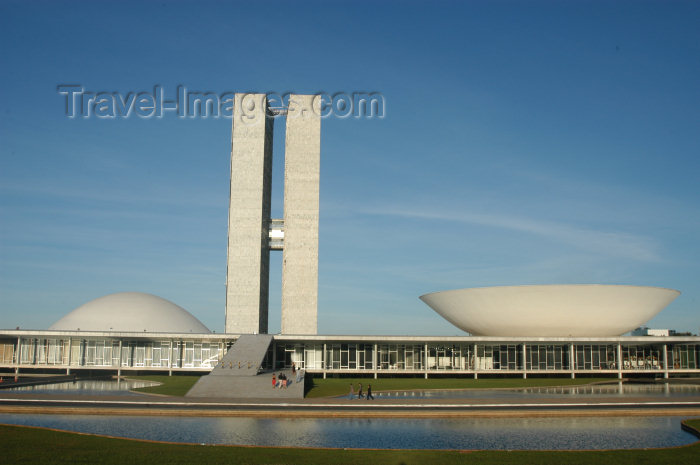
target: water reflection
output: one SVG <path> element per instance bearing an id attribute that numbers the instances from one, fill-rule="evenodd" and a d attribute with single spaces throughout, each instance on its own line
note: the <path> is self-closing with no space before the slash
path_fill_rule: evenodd
<path id="1" fill-rule="evenodd" d="M 700 385 L 666 384 L 631 384 L 619 382 L 614 384 L 574 386 L 540 387 L 517 389 L 483 389 L 406 391 L 387 391 L 375 393 L 375 397 L 388 398 L 484 398 L 515 398 L 564 397 L 631 396 L 673 397 L 680 396 L 695 396 L 700 395 Z"/>
<path id="2" fill-rule="evenodd" d="M 78 380 L 49 384 L 17 387 L 6 389 L 10 391 L 35 392 L 57 394 L 73 394 L 96 395 L 139 395 L 128 390 L 144 387 L 154 386 L 160 383 L 150 381 L 123 379 L 103 379 L 101 380 Z"/>
<path id="3" fill-rule="evenodd" d="M 196 443 L 277 446 L 359 448 L 470 449 L 590 449 L 664 447 L 691 444 L 696 438 L 680 429 L 680 417 L 604 417 L 539 418 L 393 419 L 371 418 L 354 419 L 272 418 L 222 418 L 178 417 L 176 421 L 171 417 L 24 415 L 1 414 L 0 423 L 42 426 L 88 433 L 166 441 Z"/>

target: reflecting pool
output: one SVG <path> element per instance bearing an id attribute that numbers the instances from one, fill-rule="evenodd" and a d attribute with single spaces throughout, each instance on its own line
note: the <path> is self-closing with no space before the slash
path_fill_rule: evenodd
<path id="1" fill-rule="evenodd" d="M 681 430 L 679 417 L 596 417 L 528 418 L 400 419 L 368 418 L 354 419 L 308 418 L 182 417 L 107 416 L 69 415 L 28 415 L 0 414 L 0 423 L 40 426 L 72 431 L 151 440 L 194 443 L 274 446 L 353 448 L 470 449 L 492 449 L 496 450 L 521 449 L 618 449 L 675 446 L 690 444 L 697 438 Z"/>
<path id="2" fill-rule="evenodd" d="M 137 388 L 153 386 L 160 383 L 150 381 L 123 379 L 103 379 L 101 380 L 80 380 L 70 381 L 48 384 L 16 387 L 6 389 L 7 392 L 32 392 L 56 394 L 108 395 L 141 395 L 128 391 Z"/>

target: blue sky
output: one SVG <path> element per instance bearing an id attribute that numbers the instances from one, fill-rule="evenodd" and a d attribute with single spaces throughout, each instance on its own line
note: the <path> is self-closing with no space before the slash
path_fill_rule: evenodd
<path id="1" fill-rule="evenodd" d="M 230 118 L 180 118 L 171 113 L 161 118 L 67 118 L 59 85 L 76 84 L 91 92 L 151 92 L 157 84 L 171 97 L 179 85 L 201 92 L 380 92 L 385 99 L 385 118 L 324 118 L 322 125 L 319 332 L 327 334 L 463 334 L 419 301 L 418 295 L 438 290 L 495 285 L 563 283 L 639 284 L 676 288 L 683 294 L 648 324 L 698 333 L 700 320 L 700 2 L 267 2 L 259 4 L 214 2 L 0 2 L 0 327 L 45 328 L 80 304 L 111 292 L 142 291 L 162 296 L 186 308 L 213 330 L 223 331 L 224 318 Z M 274 216 L 282 217 L 283 122 L 276 125 Z M 279 331 L 281 253 L 272 253 L 271 332 Z"/>

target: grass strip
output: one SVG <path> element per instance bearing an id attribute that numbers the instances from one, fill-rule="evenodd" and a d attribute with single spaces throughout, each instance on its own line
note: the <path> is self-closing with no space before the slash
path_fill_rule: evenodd
<path id="1" fill-rule="evenodd" d="M 542 387 L 582 385 L 598 382 L 608 382 L 617 380 L 610 378 L 530 378 L 526 379 L 516 378 L 473 379 L 469 378 L 392 378 L 331 378 L 323 379 L 319 377 L 308 377 L 306 397 L 313 398 L 345 395 L 349 393 L 349 386 L 351 382 L 357 392 L 358 383 L 362 383 L 365 393 L 368 384 L 372 385 L 373 392 L 399 390 L 456 389 L 482 389 Z"/>
<path id="2" fill-rule="evenodd" d="M 175 375 L 171 376 L 163 375 L 145 375 L 141 376 L 128 376 L 128 379 L 139 380 L 154 381 L 162 384 L 156 386 L 132 389 L 135 391 L 144 393 L 174 396 L 184 396 L 201 377 L 198 375 Z"/>
<path id="3" fill-rule="evenodd" d="M 490 464 L 507 465 L 524 464 L 559 465 L 565 463 L 569 465 L 598 465 L 697 464 L 700 456 L 700 443 L 674 448 L 601 451 L 470 451 L 406 450 L 352 450 L 193 445 L 182 445 L 120 439 L 57 431 L 40 428 L 0 425 L 0 448 L 2 452 L 3 463 L 13 464 L 26 463 L 39 463 L 43 465 L 64 464 L 103 464 L 146 463 L 150 465 L 203 463 L 210 464 L 245 464 L 326 465 L 330 463 L 335 465 L 420 464 Z M 686 421 L 700 430 L 700 420 Z"/>

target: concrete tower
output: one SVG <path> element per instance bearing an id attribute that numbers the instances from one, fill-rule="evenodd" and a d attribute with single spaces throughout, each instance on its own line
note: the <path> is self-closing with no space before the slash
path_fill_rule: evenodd
<path id="1" fill-rule="evenodd" d="M 267 109 L 267 103 L 265 94 L 235 94 L 233 114 L 228 241 L 226 299 L 226 332 L 246 334 L 267 333 L 268 325 L 269 267 L 269 243 L 268 235 L 271 197 L 273 120 Z"/>
<path id="2" fill-rule="evenodd" d="M 282 334 L 317 334 L 318 244 L 320 163 L 320 100 L 312 95 L 290 95 L 289 109 L 269 109 L 265 94 L 236 94 L 233 115 L 226 301 L 226 332 L 239 334 L 266 333 L 268 326 L 269 262 L 269 250 L 283 250 L 282 297 Z M 284 220 L 270 219 L 273 117 L 287 114 L 285 158 Z"/>
<path id="3" fill-rule="evenodd" d="M 320 100 L 312 95 L 291 95 L 287 116 L 285 150 L 284 217 L 284 240 L 282 286 L 282 312 L 281 333 L 286 334 L 317 334 L 318 255 L 319 199 L 320 173 Z"/>

